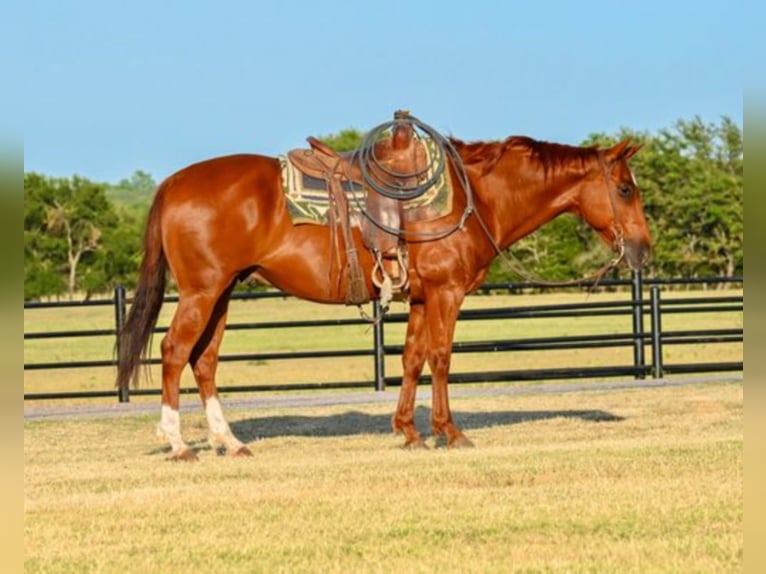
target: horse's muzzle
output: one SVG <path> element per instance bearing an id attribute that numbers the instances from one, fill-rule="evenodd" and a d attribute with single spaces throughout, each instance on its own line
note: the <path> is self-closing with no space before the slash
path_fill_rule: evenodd
<path id="1" fill-rule="evenodd" d="M 641 240 L 624 239 L 624 257 L 631 269 L 636 270 L 640 269 L 649 261 L 651 253 L 651 248 L 648 242 Z"/>

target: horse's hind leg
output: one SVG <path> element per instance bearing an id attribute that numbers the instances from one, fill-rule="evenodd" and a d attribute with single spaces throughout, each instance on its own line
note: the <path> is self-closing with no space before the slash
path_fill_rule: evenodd
<path id="1" fill-rule="evenodd" d="M 223 446 L 229 455 L 236 456 L 251 456 L 251 452 L 243 443 L 234 436 L 224 416 L 215 382 L 215 375 L 218 365 L 220 345 L 223 337 L 232 285 L 227 291 L 222 294 L 215 306 L 207 328 L 194 349 L 190 361 L 206 414 L 210 431 L 210 441 L 214 446 L 219 444 Z"/>
<path id="2" fill-rule="evenodd" d="M 165 436 L 170 443 L 172 460 L 196 460 L 196 454 L 182 439 L 180 428 L 179 398 L 180 394 L 180 378 L 183 369 L 189 361 L 193 350 L 207 327 L 221 290 L 216 293 L 181 293 L 176 311 L 161 345 L 162 357 L 162 399 L 161 418 L 158 428 L 158 433 Z"/>

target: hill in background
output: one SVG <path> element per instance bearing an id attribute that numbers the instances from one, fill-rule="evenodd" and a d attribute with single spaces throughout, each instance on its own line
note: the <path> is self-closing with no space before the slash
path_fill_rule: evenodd
<path id="1" fill-rule="evenodd" d="M 151 175 L 138 169 L 130 178 L 126 178 L 115 184 L 108 184 L 105 192 L 108 199 L 119 208 L 124 208 L 131 211 L 138 210 L 148 210 L 155 192 L 157 185 Z"/>

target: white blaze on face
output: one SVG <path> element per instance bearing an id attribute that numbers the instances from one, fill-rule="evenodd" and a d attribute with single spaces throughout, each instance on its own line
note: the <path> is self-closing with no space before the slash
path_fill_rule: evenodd
<path id="1" fill-rule="evenodd" d="M 630 172 L 632 182 L 635 187 L 638 187 L 638 185 L 634 172 L 631 170 L 629 170 L 629 174 Z"/>

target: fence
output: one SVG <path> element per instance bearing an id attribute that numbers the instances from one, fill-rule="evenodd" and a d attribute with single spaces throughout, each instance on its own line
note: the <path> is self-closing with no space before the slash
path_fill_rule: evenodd
<path id="1" fill-rule="evenodd" d="M 623 376 L 642 378 L 649 376 L 660 378 L 668 374 L 737 371 L 743 370 L 743 361 L 669 364 L 664 361 L 663 348 L 668 345 L 707 343 L 743 343 L 742 327 L 730 329 L 662 330 L 662 319 L 669 314 L 743 312 L 743 296 L 712 296 L 704 292 L 692 292 L 695 296 L 667 299 L 661 297 L 660 286 L 742 284 L 742 277 L 687 279 L 645 279 L 635 271 L 630 279 L 602 280 L 599 288 L 614 289 L 619 299 L 611 301 L 462 310 L 459 321 L 520 320 L 534 318 L 620 316 L 630 317 L 630 332 L 454 343 L 453 353 L 489 353 L 511 351 L 579 349 L 586 350 L 607 347 L 632 347 L 633 361 L 629 364 L 603 366 L 552 368 L 450 373 L 450 382 L 458 383 L 612 377 Z M 374 325 L 372 349 L 358 349 L 221 355 L 220 361 L 264 361 L 314 358 L 371 356 L 374 389 L 380 390 L 399 383 L 399 377 L 388 377 L 385 371 L 385 357 L 402 354 L 402 345 L 385 345 L 385 325 L 407 321 L 406 313 L 391 313 Z M 114 308 L 114 328 L 105 329 L 24 333 L 24 340 L 78 337 L 114 337 L 124 323 L 128 303 L 124 289 L 117 287 L 113 299 L 79 302 L 25 302 L 25 311 L 53 307 L 109 306 Z M 346 381 L 326 382 L 296 381 L 289 384 L 220 386 L 222 392 L 261 391 L 369 387 L 370 381 Z M 351 325 L 368 325 L 360 318 L 316 321 L 300 320 L 228 324 L 227 330 L 265 329 Z M 99 397 L 117 397 L 121 403 L 129 400 L 128 391 L 25 392 L 24 400 Z M 116 366 L 116 361 L 112 357 L 96 360 L 25 363 L 24 370 L 81 369 Z M 526 283 L 485 284 L 481 290 L 517 293 L 532 289 L 547 290 L 546 284 Z M 278 291 L 249 294 L 234 294 L 233 299 L 258 299 L 286 296 Z M 129 394 L 160 394 L 160 389 L 140 389 Z M 373 317 L 381 318 L 380 305 L 375 301 L 372 306 Z M 181 388 L 182 393 L 197 393 L 196 388 Z M 158 327 L 155 332 L 165 332 L 167 327 Z M 645 287 L 649 287 L 649 298 L 645 297 Z M 167 297 L 166 301 L 177 301 L 176 297 Z M 423 382 L 429 382 L 429 376 L 423 376 Z M 147 362 L 160 363 L 159 358 Z M 627 299 L 623 291 L 630 291 Z"/>

